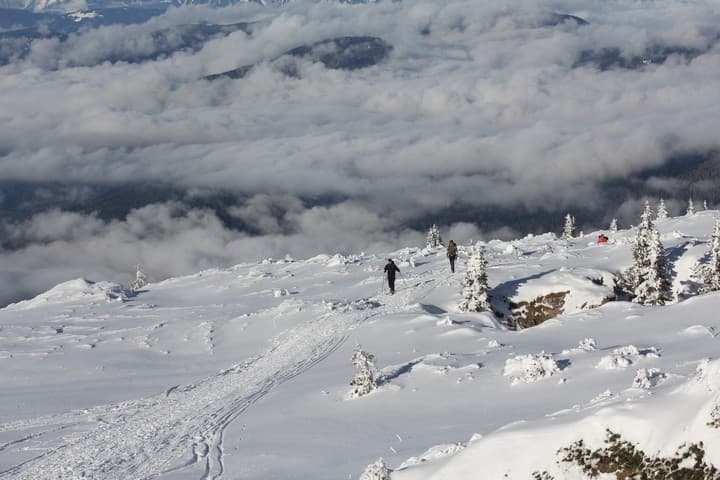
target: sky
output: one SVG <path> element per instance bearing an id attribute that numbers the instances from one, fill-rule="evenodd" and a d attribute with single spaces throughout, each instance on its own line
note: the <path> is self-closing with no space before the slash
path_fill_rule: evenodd
<path id="1" fill-rule="evenodd" d="M 322 253 L 370 251 L 423 243 L 422 221 L 442 225 L 444 236 L 464 242 L 480 238 L 511 237 L 520 231 L 509 217 L 506 228 L 485 226 L 471 212 L 496 209 L 529 213 L 588 211 L 598 214 L 597 229 L 613 214 L 630 223 L 638 214 L 644 197 L 605 198 L 608 186 L 640 174 L 632 188 L 650 188 L 666 197 L 671 211 L 682 212 L 685 185 L 672 178 L 640 175 L 684 156 L 709 155 L 718 150 L 720 51 L 720 5 L 713 1 L 518 1 L 419 0 L 358 5 L 300 1 L 280 9 L 246 4 L 220 9 L 192 6 L 174 9 L 142 25 L 108 26 L 59 38 L 35 39 L 28 54 L 0 67 L 0 180 L 40 185 L 57 182 L 82 189 L 89 185 L 157 185 L 195 193 L 228 191 L 243 197 L 228 213 L 253 231 L 233 230 L 211 210 L 162 201 L 129 212 L 125 218 L 107 219 L 89 211 L 69 212 L 49 205 L 25 219 L 2 219 L 0 304 L 41 291 L 62 280 L 80 276 L 126 282 L 139 262 L 156 279 L 234 263 L 288 255 L 302 257 Z M 294 47 L 344 35 L 377 35 L 394 47 L 388 58 L 377 66 L 353 71 L 329 70 L 321 64 L 297 60 L 298 77 L 289 77 L 272 60 Z M 202 21 L 213 23 L 256 22 L 252 35 L 240 31 L 209 41 L 196 52 L 178 52 L 150 62 L 132 63 L 112 59 L 149 55 L 161 48 L 153 31 Z M 616 48 L 625 59 L 644 58 L 658 46 L 694 52 L 692 56 L 670 55 L 664 62 L 629 68 L 602 69 L 592 62 L 578 65 L 582 52 Z M 257 65 L 244 79 L 208 81 L 202 77 L 247 65 Z M 568 13 L 587 20 L 587 26 L 570 20 L 552 26 L 552 13 Z"/>

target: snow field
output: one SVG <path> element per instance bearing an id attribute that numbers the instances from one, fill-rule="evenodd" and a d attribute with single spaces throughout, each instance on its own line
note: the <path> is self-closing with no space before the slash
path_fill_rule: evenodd
<path id="1" fill-rule="evenodd" d="M 600 273 L 603 278 L 630 264 L 629 231 L 619 231 L 606 246 L 588 245 L 596 233 L 564 243 L 547 235 L 486 244 L 489 282 L 495 296 L 513 290 L 517 296 L 549 293 L 560 285 L 573 291 L 567 314 L 521 332 L 510 331 L 489 314 L 458 312 L 465 256 L 461 253 L 456 274 L 451 275 L 442 251 L 408 248 L 382 256 L 319 256 L 306 261 L 279 260 L 207 271 L 150 285 L 134 296 L 111 295 L 116 286 L 79 280 L 66 283 L 35 299 L 0 310 L 0 374 L 4 400 L 0 405 L 0 478 L 240 478 L 358 478 L 367 465 L 382 457 L 397 479 L 472 478 L 479 470 L 489 478 L 527 478 L 535 470 L 546 469 L 559 478 L 581 478 L 555 464 L 555 451 L 581 438 L 600 444 L 608 427 L 651 451 L 672 452 L 684 441 L 704 440 L 710 458 L 719 465 L 720 447 L 709 425 L 718 406 L 717 339 L 719 294 L 709 294 L 664 307 L 647 307 L 616 301 L 588 311 L 599 286 L 588 279 Z M 674 285 L 688 286 L 691 265 L 703 255 L 715 212 L 659 222 L 663 243 L 675 259 Z M 377 390 L 358 399 L 345 399 L 355 371 L 349 360 L 357 343 L 374 355 L 382 380 Z M 381 295 L 381 269 L 387 256 L 396 258 L 402 271 L 396 296 Z"/>

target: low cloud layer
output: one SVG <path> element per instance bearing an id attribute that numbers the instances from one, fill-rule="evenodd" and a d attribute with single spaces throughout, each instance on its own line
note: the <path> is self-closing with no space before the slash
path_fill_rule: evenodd
<path id="1" fill-rule="evenodd" d="M 60 39 L 35 39 L 26 55 L 0 67 L 0 174 L 3 181 L 62 182 L 73 185 L 151 183 L 173 188 L 232 191 L 252 199 L 232 210 L 253 232 L 229 230 L 213 213 L 199 210 L 173 214 L 173 204 L 151 205 L 115 221 L 54 210 L 4 229 L 11 244 L 23 246 L 2 252 L 4 284 L 36 284 L 37 272 L 54 265 L 57 276 L 86 272 L 115 278 L 141 260 L 163 275 L 186 273 L 198 268 L 287 253 L 299 256 L 326 251 L 367 250 L 418 241 L 421 234 L 410 228 L 419 221 L 452 211 L 502 209 L 544 213 L 585 209 L 603 217 L 624 212 L 621 199 L 602 196 L 608 185 L 665 165 L 670 159 L 717 151 L 720 95 L 720 12 L 712 3 L 620 0 L 592 3 L 567 0 L 536 2 L 513 0 L 495 5 L 467 0 L 422 0 L 359 5 L 298 2 L 280 10 L 247 5 L 218 10 L 201 7 L 176 8 L 144 25 L 105 27 Z M 390 58 L 378 66 L 356 71 L 328 70 L 320 64 L 297 60 L 299 77 L 289 77 L 266 62 L 297 46 L 344 35 L 376 35 L 394 46 Z M 224 23 L 253 22 L 252 35 L 241 31 L 207 41 L 201 48 L 139 63 L 112 60 L 159 51 L 153 31 L 203 21 Z M 578 63 L 584 52 L 617 49 L 624 58 L 639 58 L 660 46 L 695 52 L 691 55 L 674 54 L 638 69 L 602 68 L 592 63 Z M 638 179 L 641 187 L 680 197 L 687 195 L 685 184 L 651 176 Z M 244 79 L 207 82 L 202 77 L 252 64 L 257 65 Z M 557 12 L 583 17 L 589 25 L 557 18 Z M 153 224 L 162 232 L 161 241 L 146 232 Z M 483 221 L 473 217 L 437 223 Z M 477 226 L 466 237 L 480 234 Z"/>
<path id="2" fill-rule="evenodd" d="M 3 268 L 0 275 L 4 288 L 0 294 L 0 304 L 14 301 L 45 289 L 69 278 L 83 277 L 128 283 L 134 273 L 135 264 L 141 263 L 151 279 L 155 281 L 204 269 L 269 258 L 281 259 L 290 254 L 303 259 L 318 253 L 379 253 L 395 250 L 403 246 L 424 245 L 425 233 L 407 229 L 398 229 L 375 213 L 354 205 L 342 203 L 330 207 L 290 208 L 271 224 L 268 219 L 276 218 L 277 212 L 262 213 L 269 199 L 257 198 L 247 207 L 233 212 L 247 222 L 258 222 L 257 227 L 272 233 L 249 235 L 225 227 L 220 219 L 211 211 L 186 208 L 178 204 L 153 204 L 131 212 L 124 220 L 104 221 L 92 215 L 54 210 L 39 214 L 24 222 L 0 226 L 5 239 L 27 246 L 22 248 L 0 251 Z M 446 236 L 462 242 L 490 237 L 514 235 L 510 230 L 482 233 L 475 225 L 460 223 L 443 230 Z"/>

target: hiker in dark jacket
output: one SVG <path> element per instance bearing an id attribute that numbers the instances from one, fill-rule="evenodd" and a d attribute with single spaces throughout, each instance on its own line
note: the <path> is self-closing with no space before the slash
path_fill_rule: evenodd
<path id="1" fill-rule="evenodd" d="M 455 269 L 455 261 L 457 257 L 457 247 L 456 243 L 451 239 L 448 244 L 447 251 L 447 257 L 449 258 L 451 270 L 451 273 L 454 273 Z"/>
<path id="2" fill-rule="evenodd" d="M 395 294 L 395 273 L 400 271 L 392 259 L 388 259 L 388 263 L 385 265 L 384 270 L 387 274 L 387 278 L 391 294 Z"/>

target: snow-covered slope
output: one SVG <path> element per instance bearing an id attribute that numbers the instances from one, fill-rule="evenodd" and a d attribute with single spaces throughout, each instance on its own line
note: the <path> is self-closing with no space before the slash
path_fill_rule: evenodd
<path id="1" fill-rule="evenodd" d="M 598 446 L 609 428 L 652 453 L 672 453 L 683 442 L 703 440 L 709 460 L 720 465 L 717 430 L 710 427 L 720 388 L 717 364 L 720 294 L 685 298 L 692 293 L 691 269 L 706 252 L 715 211 L 658 222 L 672 268 L 673 291 L 682 302 L 664 307 L 646 307 L 624 302 L 602 302 L 612 293 L 612 274 L 630 265 L 630 231 L 617 232 L 606 246 L 593 243 L 598 232 L 566 242 L 547 235 L 485 245 L 495 305 L 506 297 L 515 304 L 559 291 L 567 291 L 563 315 L 532 328 L 514 332 L 489 313 L 460 313 L 457 309 L 464 270 L 464 247 L 457 273 L 451 276 L 443 250 L 407 248 L 390 253 L 402 271 L 394 297 L 381 292 L 384 257 L 324 255 L 306 260 L 270 260 L 166 280 L 132 294 L 113 284 L 79 279 L 64 283 L 36 298 L 0 309 L 0 478 L 25 479 L 60 478 L 308 478 L 319 479 L 358 478 L 365 466 L 382 456 L 397 479 L 432 479 L 500 478 L 523 479 L 545 469 L 557 479 L 585 478 L 558 461 L 557 450 L 581 439 Z M 374 355 L 383 380 L 379 388 L 365 397 L 348 399 L 349 383 L 355 372 L 350 360 L 357 343 Z"/>

